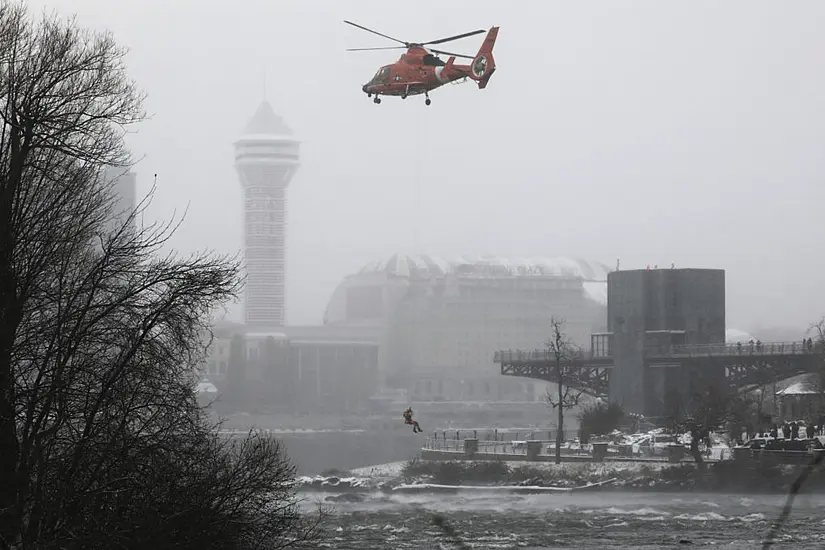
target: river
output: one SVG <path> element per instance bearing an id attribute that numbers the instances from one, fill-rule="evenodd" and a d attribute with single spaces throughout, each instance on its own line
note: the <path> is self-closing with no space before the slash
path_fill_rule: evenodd
<path id="1" fill-rule="evenodd" d="M 361 503 L 334 503 L 326 528 L 326 538 L 321 547 L 341 549 L 436 549 L 440 548 L 541 549 L 559 548 L 640 549 L 709 546 L 728 549 L 759 548 L 779 514 L 785 497 L 774 496 L 649 493 L 630 493 L 611 491 L 572 494 L 506 495 L 481 494 L 389 495 L 374 494 Z M 822 548 L 825 544 L 825 496 L 797 496 L 791 516 L 775 540 L 774 548 Z M 305 492 L 303 504 L 311 507 L 328 495 Z"/>

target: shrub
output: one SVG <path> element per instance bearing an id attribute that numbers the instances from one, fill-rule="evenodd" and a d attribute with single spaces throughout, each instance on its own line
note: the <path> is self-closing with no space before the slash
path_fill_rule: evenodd
<path id="1" fill-rule="evenodd" d="M 625 415 L 623 410 L 619 404 L 599 402 L 595 404 L 585 407 L 579 416 L 580 422 L 580 427 L 584 440 L 590 435 L 604 435 L 610 433 L 619 427 Z"/>

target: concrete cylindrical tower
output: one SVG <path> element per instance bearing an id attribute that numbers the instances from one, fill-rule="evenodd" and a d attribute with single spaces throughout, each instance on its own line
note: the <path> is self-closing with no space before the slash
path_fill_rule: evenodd
<path id="1" fill-rule="evenodd" d="M 285 275 L 286 203 L 286 190 L 299 165 L 299 142 L 281 118 L 275 114 L 270 104 L 264 100 L 260 105 L 235 144 L 235 165 L 244 193 L 244 238 L 246 277 L 245 298 L 245 320 L 247 325 L 262 328 L 282 327 L 285 323 Z"/>

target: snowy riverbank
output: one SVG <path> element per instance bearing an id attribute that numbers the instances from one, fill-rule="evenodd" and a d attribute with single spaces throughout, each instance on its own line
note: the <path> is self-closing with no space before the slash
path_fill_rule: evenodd
<path id="1" fill-rule="evenodd" d="M 783 493 L 787 490 L 800 471 L 800 467 L 787 466 L 775 467 L 736 464 L 731 461 L 708 465 L 703 472 L 693 464 L 668 464 L 604 463 L 562 464 L 511 462 L 474 462 L 464 461 L 438 462 L 411 460 L 355 469 L 349 472 L 326 472 L 327 475 L 301 477 L 296 480 L 300 490 L 353 495 L 372 492 L 399 493 L 476 492 L 534 493 L 626 490 L 643 491 Z M 809 489 L 825 489 L 825 472 L 815 469 L 805 486 Z M 355 499 L 358 497 L 341 497 L 345 499 Z"/>

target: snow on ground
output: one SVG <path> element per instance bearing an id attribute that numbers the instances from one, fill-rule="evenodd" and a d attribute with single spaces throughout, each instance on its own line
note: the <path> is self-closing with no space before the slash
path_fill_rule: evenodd
<path id="1" fill-rule="evenodd" d="M 480 485 L 451 485 L 424 483 L 418 484 L 405 484 L 394 488 L 393 492 L 399 492 L 446 491 L 476 492 L 523 493 L 538 493 L 543 492 L 568 493 L 573 492 L 573 488 L 533 486 L 520 486 L 510 485 L 502 486 Z"/>
<path id="2" fill-rule="evenodd" d="M 655 470 L 673 465 L 666 462 L 608 462 L 600 463 L 596 462 L 564 463 L 557 465 L 551 462 L 505 461 L 506 465 L 511 468 L 527 467 L 547 471 L 559 470 L 572 473 L 584 471 L 604 475 L 619 472 L 630 472 L 639 471 L 643 468 Z M 378 479 L 399 477 L 407 461 L 400 461 L 354 469 L 349 472 L 356 477 Z"/>
<path id="3" fill-rule="evenodd" d="M 635 472 L 640 471 L 644 468 L 655 470 L 672 465 L 672 463 L 662 462 L 570 462 L 559 464 L 547 462 L 507 461 L 506 464 L 511 468 L 527 467 L 539 470 L 550 471 L 567 472 L 571 474 L 583 472 L 593 473 L 606 476 L 613 473 L 622 472 Z"/>
<path id="4" fill-rule="evenodd" d="M 401 473 L 407 461 L 398 461 L 400 462 L 395 462 L 364 467 L 351 470 L 352 475 L 359 477 L 380 478 L 396 477 L 401 475 Z"/>

